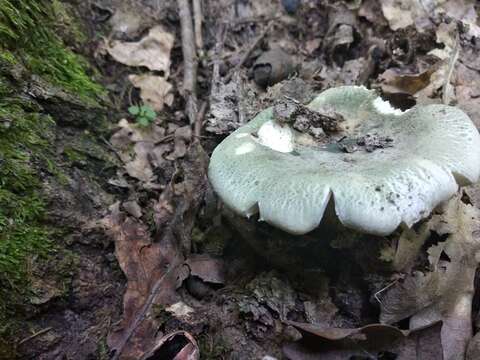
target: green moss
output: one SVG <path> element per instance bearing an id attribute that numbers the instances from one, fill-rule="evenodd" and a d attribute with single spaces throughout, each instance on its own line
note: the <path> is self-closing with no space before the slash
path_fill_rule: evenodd
<path id="1" fill-rule="evenodd" d="M 109 348 L 108 346 L 106 337 L 104 337 L 98 342 L 97 349 L 97 359 L 100 360 L 107 360 L 111 358 Z"/>
<path id="2" fill-rule="evenodd" d="M 63 90 L 74 97 L 77 103 L 96 106 L 98 98 L 103 95 L 103 89 L 90 78 L 86 61 L 66 47 L 64 42 L 57 34 L 65 35 L 64 29 L 71 29 L 70 41 L 85 41 L 81 34 L 81 28 L 73 25 L 74 21 L 60 1 L 26 0 L 0 0 L 0 358 L 13 358 L 12 341 L 1 339 L 12 335 L 18 327 L 22 312 L 31 308 L 32 300 L 41 298 L 42 280 L 53 270 L 58 276 L 59 294 L 67 294 L 72 269 L 76 267 L 73 257 L 68 255 L 63 247 L 54 243 L 61 230 L 46 224 L 46 201 L 42 191 L 42 184 L 45 179 L 54 179 L 61 184 L 66 182 L 66 176 L 59 167 L 54 145 L 56 140 L 56 125 L 50 116 L 44 115 L 41 106 L 24 94 L 24 84 L 29 82 L 31 74 L 41 77 L 47 85 Z M 83 155 L 73 149 L 69 156 L 77 158 Z M 38 264 L 39 271 L 32 270 L 32 264 Z"/>
<path id="3" fill-rule="evenodd" d="M 72 9 L 69 7 L 69 4 L 63 3 L 58 0 L 52 0 L 52 5 L 53 15 L 55 19 L 55 29 L 63 34 L 62 37 L 68 44 L 72 43 L 76 45 L 82 45 L 86 43 L 88 39 L 82 26 L 77 20 L 72 13 Z"/>
<path id="4" fill-rule="evenodd" d="M 69 162 L 73 163 L 84 163 L 87 159 L 86 155 L 74 148 L 69 146 L 65 148 L 63 152 Z"/>
<path id="5" fill-rule="evenodd" d="M 87 74 L 88 67 L 86 61 L 65 47 L 63 41 L 55 32 L 55 26 L 56 20 L 54 16 L 62 13 L 62 4 L 56 0 L 53 7 L 50 2 L 39 0 L 0 0 L 0 54 L 10 50 L 21 60 L 29 71 L 42 77 L 53 84 L 60 86 L 85 100 L 93 100 L 104 93 L 103 88 L 92 80 Z"/>
<path id="6" fill-rule="evenodd" d="M 35 169 L 34 163 L 41 165 L 49 152 L 49 145 L 43 134 L 50 133 L 53 122 L 49 117 L 41 116 L 36 113 L 27 113 L 17 104 L 0 103 L 0 250 L 0 314 L 0 320 L 10 314 L 9 304 L 3 300 L 11 299 L 12 294 L 23 294 L 26 283 L 26 260 L 29 255 L 44 256 L 52 249 L 51 236 L 52 230 L 43 223 L 44 218 L 45 204 L 39 191 L 40 185 L 39 175 Z M 2 122 L 1 119 L 8 119 L 8 122 Z"/>

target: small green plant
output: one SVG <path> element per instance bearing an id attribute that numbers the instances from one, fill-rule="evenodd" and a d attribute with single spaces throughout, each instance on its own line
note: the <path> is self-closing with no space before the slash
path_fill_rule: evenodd
<path id="1" fill-rule="evenodd" d="M 155 119 L 157 115 L 156 113 L 150 106 L 146 105 L 141 105 L 139 106 L 135 105 L 128 108 L 128 112 L 135 117 L 137 124 L 143 127 L 148 127 Z"/>

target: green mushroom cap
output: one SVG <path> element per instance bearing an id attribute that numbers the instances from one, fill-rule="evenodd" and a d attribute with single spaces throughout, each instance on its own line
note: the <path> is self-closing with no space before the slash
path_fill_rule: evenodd
<path id="1" fill-rule="evenodd" d="M 312 145 L 299 140 L 304 136 L 289 126 L 275 121 L 272 108 L 264 110 L 248 123 L 231 134 L 214 150 L 209 167 L 209 178 L 214 189 L 227 206 L 246 217 L 258 212 L 260 219 L 293 234 L 304 234 L 319 226 L 329 201 L 334 201 L 335 212 L 341 223 L 350 228 L 377 235 L 389 235 L 402 223 L 410 226 L 428 215 L 435 206 L 451 197 L 461 185 L 476 182 L 480 174 L 480 135 L 468 116 L 458 108 L 442 105 L 416 106 L 404 112 L 393 108 L 373 91 L 356 85 L 327 89 L 316 97 L 307 107 L 312 110 L 332 109 L 344 118 L 344 135 L 354 138 L 375 135 L 390 139 L 391 145 L 371 151 L 344 152 L 339 146 L 339 139 L 321 144 Z"/>

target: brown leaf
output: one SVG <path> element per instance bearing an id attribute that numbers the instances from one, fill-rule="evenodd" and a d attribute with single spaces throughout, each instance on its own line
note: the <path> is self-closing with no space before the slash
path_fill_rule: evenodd
<path id="1" fill-rule="evenodd" d="M 357 18 L 354 12 L 350 11 L 343 7 L 334 8 L 332 7 L 328 17 L 329 17 L 329 24 L 327 33 L 324 40 L 323 49 L 332 62 L 335 62 L 337 65 L 342 66 L 348 57 L 350 48 L 354 42 L 356 34 L 360 35 L 356 29 L 357 25 Z"/>
<path id="2" fill-rule="evenodd" d="M 202 254 L 192 255 L 187 259 L 186 264 L 189 266 L 191 275 L 197 276 L 206 282 L 217 284 L 225 284 L 225 270 L 224 265 L 225 265 L 223 260 L 214 258 L 208 255 Z"/>
<path id="3" fill-rule="evenodd" d="M 430 232 L 427 226 L 423 225 L 418 230 L 418 232 L 413 229 L 404 229 L 401 234 L 398 242 L 393 261 L 393 266 L 396 271 L 401 272 L 410 272 L 410 271 L 414 265 L 414 262 L 422 247 L 430 234 Z"/>
<path id="4" fill-rule="evenodd" d="M 184 156 L 185 156 L 187 149 L 187 142 L 190 142 L 192 135 L 192 130 L 190 126 L 184 126 L 176 129 L 174 133 L 174 151 L 165 157 L 168 160 L 175 160 Z"/>
<path id="5" fill-rule="evenodd" d="M 455 78 L 456 76 L 455 90 L 458 106 L 467 113 L 478 128 L 480 127 L 480 90 L 478 86 L 480 79 L 480 72 L 470 68 L 463 64 L 459 63 L 456 67 Z M 477 53 L 477 59 L 480 59 L 480 58 Z M 467 64 L 470 66 L 471 62 Z"/>
<path id="6" fill-rule="evenodd" d="M 200 351 L 196 341 L 195 340 L 192 335 L 185 331 L 178 331 L 166 335 L 160 339 L 158 341 L 151 351 L 144 355 L 141 360 L 169 359 L 176 360 L 198 360 L 200 357 Z"/>
<path id="7" fill-rule="evenodd" d="M 161 196 L 162 209 L 168 209 L 168 211 L 157 211 L 154 216 L 157 227 L 155 237 L 157 241 L 153 241 L 147 226 L 138 220 L 127 217 L 120 212 L 118 203 L 113 206 L 110 215 L 105 218 L 103 222 L 107 230 L 114 239 L 117 259 L 127 279 L 127 288 L 124 298 L 124 317 L 119 327 L 111 332 L 108 339 L 109 347 L 116 352 L 113 359 L 138 359 L 155 346 L 158 327 L 157 321 L 150 312 L 152 305 L 169 305 L 179 302 L 176 290 L 188 275 L 188 269 L 184 264 L 184 255 L 190 251 L 190 237 L 197 211 L 206 187 L 206 170 L 208 159 L 200 144 L 194 141 L 178 168 L 184 179 L 181 194 L 175 194 L 176 178 L 172 179 L 171 183 Z"/>
<path id="8" fill-rule="evenodd" d="M 364 351 L 358 350 L 350 350 L 334 349 L 324 348 L 318 345 L 314 345 L 299 343 L 291 343 L 284 345 L 282 349 L 287 359 L 292 360 L 341 360 L 350 359 L 356 356 L 366 355 Z"/>
<path id="9" fill-rule="evenodd" d="M 152 165 L 157 166 L 161 165 L 163 159 L 161 155 L 163 155 L 165 144 L 160 143 L 165 137 L 165 129 L 153 123 L 148 129 L 144 129 L 135 124 L 129 123 L 126 119 L 122 119 L 118 125 L 121 128 L 111 136 L 110 142 L 117 151 L 118 155 L 125 164 L 124 167 L 128 175 L 145 183 L 144 186 L 155 188 L 153 183 L 156 179 L 153 173 Z"/>
<path id="10" fill-rule="evenodd" d="M 335 360 L 346 359 L 356 355 L 379 352 L 391 346 L 395 341 L 403 339 L 408 335 L 408 331 L 402 331 L 395 327 L 382 324 L 372 324 L 359 328 L 351 329 L 319 327 L 315 325 L 290 321 L 286 321 L 287 324 L 293 326 L 301 332 L 304 337 L 297 343 L 285 345 L 283 349 L 288 358 L 294 360 L 309 360 L 320 359 Z"/>
<path id="11" fill-rule="evenodd" d="M 153 151 L 154 145 L 153 143 L 139 142 L 134 145 L 133 149 L 135 155 L 133 160 L 126 163 L 125 165 L 125 169 L 130 176 L 146 183 L 147 183 L 153 180 L 153 171 L 150 165 L 149 154 Z"/>
<path id="12" fill-rule="evenodd" d="M 127 150 L 132 143 L 141 142 L 150 142 L 155 143 L 163 139 L 165 135 L 165 131 L 162 127 L 152 124 L 150 128 L 146 129 L 141 128 L 136 124 L 130 123 L 125 119 L 121 119 L 118 124 L 118 129 L 112 136 L 110 140 L 111 144 L 118 150 Z"/>
<path id="13" fill-rule="evenodd" d="M 431 76 L 436 69 L 437 68 L 433 67 L 418 74 L 405 74 L 402 69 L 392 68 L 387 70 L 382 74 L 380 76 L 382 91 L 389 93 L 405 93 L 411 95 L 415 94 L 429 85 L 431 78 Z"/>
<path id="14" fill-rule="evenodd" d="M 142 212 L 141 208 L 137 202 L 135 201 L 127 201 L 122 204 L 123 209 L 129 214 L 135 217 L 135 218 L 139 218 L 142 216 Z"/>
<path id="15" fill-rule="evenodd" d="M 140 75 L 130 75 L 129 78 L 134 87 L 140 88 L 140 96 L 144 103 L 149 105 L 156 111 L 162 111 L 165 105 L 171 106 L 174 99 L 172 91 L 173 87 L 164 77 L 145 74 Z"/>
<path id="16" fill-rule="evenodd" d="M 150 236 L 147 226 L 121 213 L 117 202 L 112 208 L 111 214 L 104 220 L 104 224 L 115 241 L 115 251 L 118 262 L 127 279 L 127 289 L 124 296 L 124 310 L 123 319 L 119 327 L 109 334 L 108 342 L 111 349 L 117 351 L 116 355 L 123 359 L 137 358 L 153 345 L 155 330 L 155 323 L 150 319 L 143 319 L 152 303 L 167 304 L 176 302 L 177 298 L 175 290 L 181 283 L 177 277 L 178 269 L 183 262 L 183 258 L 178 252 L 171 249 L 175 244 L 154 243 Z M 124 346 L 128 343 L 128 347 Z"/>
<path id="17" fill-rule="evenodd" d="M 419 329 L 411 332 L 409 336 L 401 341 L 396 342 L 388 351 L 397 355 L 396 360 L 409 360 L 413 359 L 430 360 L 439 360 L 443 359 L 440 333 L 442 324 L 438 322 L 438 324 L 423 329 Z"/>
<path id="18" fill-rule="evenodd" d="M 304 333 L 308 333 L 317 337 L 330 341 L 351 340 L 366 343 L 361 345 L 366 348 L 370 347 L 381 348 L 384 343 L 389 343 L 394 340 L 408 335 L 408 332 L 403 331 L 393 326 L 382 324 L 372 324 L 359 328 L 349 329 L 328 327 L 330 328 L 319 327 L 315 325 L 290 321 L 286 321 L 287 324 L 293 326 Z"/>
<path id="19" fill-rule="evenodd" d="M 145 27 L 145 19 L 142 19 L 141 15 L 134 9 L 129 8 L 125 6 L 125 8 L 116 8 L 113 16 L 109 19 L 109 23 L 111 27 L 113 34 L 124 35 L 131 37 L 138 35 Z"/>
<path id="20" fill-rule="evenodd" d="M 162 71 L 167 79 L 170 71 L 170 53 L 173 46 L 174 36 L 164 30 L 161 26 L 157 25 L 149 30 L 148 35 L 137 42 L 133 42 L 113 41 L 111 45 L 106 47 L 107 52 L 117 61 L 130 66 L 144 66 L 153 71 Z"/>
<path id="21" fill-rule="evenodd" d="M 412 316 L 410 320 L 410 327 L 427 326 L 439 321 L 443 322 L 441 332 L 444 359 L 463 359 L 467 343 L 471 337 L 471 313 L 475 274 L 478 264 L 477 256 L 480 250 L 480 210 L 466 204 L 457 196 L 444 205 L 443 214 L 433 216 L 428 225 L 430 229 L 441 235 L 449 235 L 445 241 L 432 246 L 428 251 L 431 271 L 424 273 L 416 272 L 389 290 L 381 300 L 381 320 L 390 323 Z M 445 254 L 448 260 L 443 260 L 441 254 Z"/>
<path id="22" fill-rule="evenodd" d="M 468 345 L 466 356 L 466 360 L 476 360 L 480 359 L 480 333 L 477 333 L 470 341 Z"/>

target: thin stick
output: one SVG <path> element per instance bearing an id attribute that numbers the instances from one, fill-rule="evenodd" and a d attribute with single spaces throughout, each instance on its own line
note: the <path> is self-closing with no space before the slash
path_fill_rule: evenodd
<path id="1" fill-rule="evenodd" d="M 378 301 L 379 304 L 383 305 L 379 297 L 379 295 L 394 285 L 398 282 L 398 279 L 397 279 L 392 282 L 388 284 L 383 288 L 378 291 L 374 294 L 374 298 Z"/>
<path id="2" fill-rule="evenodd" d="M 202 0 L 193 0 L 193 16 L 194 20 L 195 38 L 195 44 L 197 49 L 197 53 L 200 58 L 202 58 L 204 54 L 203 46 L 202 25 L 203 20 L 202 7 Z"/>
<path id="3" fill-rule="evenodd" d="M 234 73 L 239 70 L 248 59 L 252 52 L 259 46 L 261 42 L 268 33 L 273 26 L 274 22 L 270 22 L 263 32 L 255 40 L 250 46 L 244 54 L 238 64 L 237 63 L 234 67 L 225 78 L 225 82 L 229 82 L 231 79 Z"/>
<path id="4" fill-rule="evenodd" d="M 115 148 L 105 137 L 101 136 L 100 137 L 100 138 L 109 148 L 118 158 L 121 162 L 125 164 L 125 162 L 120 153 Z"/>
<path id="5" fill-rule="evenodd" d="M 196 53 L 192 17 L 189 2 L 188 0 L 177 0 L 178 7 L 181 26 L 182 50 L 184 63 L 183 86 L 184 96 L 186 100 L 185 111 L 189 120 L 190 124 L 194 124 L 196 119 L 197 109 L 197 100 L 196 91 L 197 75 L 198 61 Z"/>
<path id="6" fill-rule="evenodd" d="M 20 345 L 21 345 L 35 338 L 48 332 L 53 329 L 53 327 L 49 327 L 41 330 L 22 340 L 17 344 Z"/>
<path id="7" fill-rule="evenodd" d="M 245 120 L 245 115 L 243 107 L 243 83 L 242 78 L 239 72 L 236 73 L 237 93 L 236 91 L 237 98 L 238 118 L 239 123 L 243 125 L 246 121 Z"/>
<path id="8" fill-rule="evenodd" d="M 201 132 L 203 125 L 203 121 L 205 114 L 207 106 L 207 101 L 204 101 L 200 107 L 200 108 L 197 114 L 197 118 L 195 122 L 194 129 L 194 133 L 195 137 L 201 137 Z"/>
<path id="9" fill-rule="evenodd" d="M 214 52 L 213 63 L 212 79 L 211 92 L 214 94 L 218 87 L 220 80 L 220 74 L 221 54 L 223 50 L 225 38 L 227 31 L 228 24 L 221 23 L 217 29 L 216 38 L 216 43 Z"/>
<path id="10" fill-rule="evenodd" d="M 460 41 L 458 33 L 458 31 L 456 35 L 454 50 L 453 48 L 450 57 L 447 72 L 444 81 L 442 91 L 442 103 L 448 105 L 449 103 L 448 94 L 448 90 L 450 83 L 451 77 L 453 73 L 454 67 L 455 69 L 455 64 L 459 56 L 460 46 Z"/>

